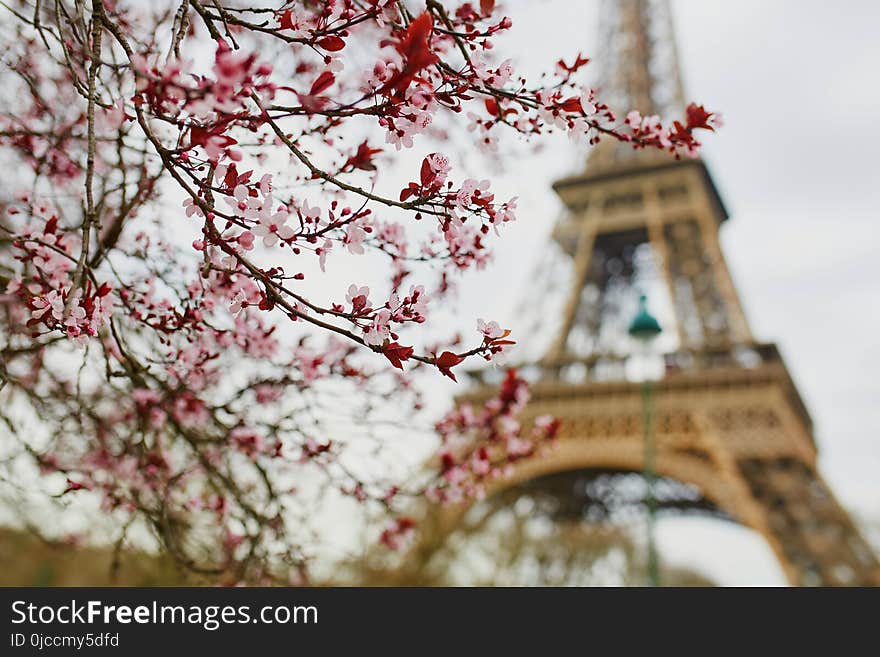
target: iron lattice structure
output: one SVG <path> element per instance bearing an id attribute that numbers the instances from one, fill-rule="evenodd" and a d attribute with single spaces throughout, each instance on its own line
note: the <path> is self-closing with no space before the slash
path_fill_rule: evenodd
<path id="1" fill-rule="evenodd" d="M 639 385 L 626 377 L 634 346 L 625 333 L 640 291 L 654 286 L 653 298 L 665 301 L 663 375 L 656 385 L 654 425 L 658 500 L 662 512 L 700 512 L 731 519 L 759 532 L 769 542 L 790 582 L 797 585 L 880 585 L 880 569 L 876 557 L 819 473 L 811 419 L 775 345 L 755 342 L 719 245 L 719 229 L 729 216 L 703 160 L 673 160 L 664 153 L 640 151 L 607 140 L 592 151 L 584 174 L 559 181 L 553 186 L 568 210 L 552 236 L 573 261 L 573 276 L 558 335 L 541 361 L 523 422 L 548 413 L 562 420 L 561 438 L 551 449 L 519 463 L 509 477 L 495 483 L 489 495 L 520 493 L 540 500 L 545 512 L 556 521 L 607 519 L 628 502 L 620 486 L 643 468 L 642 408 Z M 614 109 L 667 115 L 681 109 L 683 94 L 668 2 L 660 0 L 602 0 L 602 47 L 607 57 L 600 82 Z M 434 527 L 413 550 L 412 563 L 424 563 L 463 520 L 467 508 L 442 509 L 431 518 Z M 482 385 L 467 397 L 474 402 L 490 397 L 494 389 L 476 373 Z"/>

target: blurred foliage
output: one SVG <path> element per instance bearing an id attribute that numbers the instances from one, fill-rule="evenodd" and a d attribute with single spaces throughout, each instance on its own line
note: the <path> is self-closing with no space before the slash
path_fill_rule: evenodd
<path id="1" fill-rule="evenodd" d="M 154 556 L 124 548 L 83 546 L 69 543 L 49 541 L 30 532 L 8 528 L 0 528 L 0 563 L 4 564 L 0 572 L 0 586 L 170 586 L 208 584 L 181 571 L 170 558 Z"/>
<path id="2" fill-rule="evenodd" d="M 642 527 L 637 515 L 628 515 L 625 521 L 590 522 L 570 517 L 560 518 L 546 512 L 546 506 L 533 495 L 514 490 L 499 494 L 471 508 L 452 534 L 430 537 L 393 553 L 382 545 L 368 551 L 365 558 L 339 564 L 329 582 L 337 585 L 408 586 L 643 586 L 647 579 Z M 157 556 L 116 546 L 97 547 L 49 541 L 30 532 L 0 527 L 0 586 L 148 586 L 209 585 L 217 582 L 182 571 L 169 556 Z M 713 580 L 689 568 L 664 564 L 661 579 L 664 586 L 715 586 Z"/>

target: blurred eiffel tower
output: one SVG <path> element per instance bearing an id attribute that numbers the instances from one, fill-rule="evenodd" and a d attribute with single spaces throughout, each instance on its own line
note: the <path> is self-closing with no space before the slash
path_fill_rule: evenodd
<path id="1" fill-rule="evenodd" d="M 880 585 L 880 567 L 872 552 L 819 473 L 811 419 L 775 345 L 754 341 L 719 244 L 719 228 L 729 217 L 703 160 L 674 160 L 666 153 L 634 149 L 607 139 L 591 151 L 584 174 L 560 180 L 553 186 L 568 210 L 553 232 L 554 241 L 572 258 L 574 273 L 558 336 L 538 364 L 539 372 L 523 421 L 548 413 L 562 419 L 561 439 L 551 450 L 519 463 L 489 494 L 519 492 L 549 500 L 554 519 L 597 520 L 607 519 L 627 496 L 625 482 L 643 468 L 643 426 L 639 384 L 627 379 L 635 345 L 625 331 L 641 293 L 648 291 L 665 328 L 655 357 L 664 374 L 655 385 L 656 495 L 661 512 L 702 512 L 732 519 L 760 533 L 769 542 L 790 582 L 796 585 Z M 668 2 L 661 0 L 604 0 L 601 11 L 601 97 L 615 110 L 639 109 L 643 115 L 682 116 L 683 92 Z M 415 550 L 423 560 L 462 520 L 465 509 L 453 509 L 436 520 L 432 539 Z M 493 394 L 493 387 L 484 381 L 468 399 L 477 401 Z"/>

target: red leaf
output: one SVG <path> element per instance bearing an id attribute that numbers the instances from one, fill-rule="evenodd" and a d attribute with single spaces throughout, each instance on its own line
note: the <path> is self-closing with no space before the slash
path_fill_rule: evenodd
<path id="1" fill-rule="evenodd" d="M 402 362 L 407 360 L 413 355 L 413 347 L 402 346 L 395 342 L 391 342 L 384 346 L 382 352 L 395 368 L 403 370 Z"/>
<path id="2" fill-rule="evenodd" d="M 352 313 L 358 314 L 368 309 L 367 304 L 368 298 L 364 295 L 358 295 L 353 297 L 351 301 L 352 307 Z"/>
<path id="3" fill-rule="evenodd" d="M 429 187 L 435 176 L 431 168 L 429 160 L 425 158 L 422 163 L 420 171 L 420 178 L 422 187 Z"/>
<path id="4" fill-rule="evenodd" d="M 714 131 L 714 128 L 707 122 L 714 114 L 706 111 L 704 106 L 694 103 L 690 103 L 686 109 L 687 127 L 690 130 L 697 128 L 701 128 Z"/>
<path id="5" fill-rule="evenodd" d="M 426 11 L 410 23 L 404 34 L 394 45 L 395 49 L 403 56 L 405 64 L 403 70 L 387 82 L 383 87 L 383 91 L 392 90 L 400 97 L 405 92 L 410 83 L 421 70 L 437 62 L 439 58 L 430 48 L 430 38 L 433 27 L 433 20 L 431 14 Z"/>
<path id="6" fill-rule="evenodd" d="M 283 29 L 293 29 L 294 27 L 292 21 L 292 14 L 291 10 L 286 10 L 282 15 L 280 22 L 280 27 Z"/>
<path id="7" fill-rule="evenodd" d="M 67 485 L 65 489 L 62 493 L 62 495 L 84 489 L 86 489 L 86 486 L 80 483 L 67 478 L 66 483 Z"/>
<path id="8" fill-rule="evenodd" d="M 674 121 L 673 124 L 675 130 L 673 136 L 678 139 L 682 139 L 687 140 L 688 138 L 692 138 L 690 134 L 686 128 L 678 121 Z"/>
<path id="9" fill-rule="evenodd" d="M 451 368 L 462 362 L 464 358 L 448 351 L 444 351 L 440 356 L 435 358 L 435 364 L 442 374 L 457 382 L 456 376 L 452 373 Z"/>
<path id="10" fill-rule="evenodd" d="M 258 306 L 260 310 L 268 311 L 274 309 L 275 305 L 274 301 L 265 295 L 261 293 L 261 298 Z"/>
<path id="11" fill-rule="evenodd" d="M 433 28 L 433 20 L 431 14 L 426 11 L 414 20 L 407 28 L 404 34 L 395 46 L 396 50 L 406 58 L 420 61 L 424 59 L 431 59 L 431 63 L 437 61 L 437 57 L 429 48 L 430 35 Z"/>
<path id="12" fill-rule="evenodd" d="M 346 44 L 343 39 L 335 35 L 331 35 L 323 38 L 317 41 L 317 45 L 327 51 L 336 52 L 342 50 Z"/>
<path id="13" fill-rule="evenodd" d="M 408 187 L 403 189 L 400 194 L 400 201 L 403 202 L 407 200 L 411 196 L 418 194 L 420 188 L 415 182 L 411 182 Z"/>
<path id="14" fill-rule="evenodd" d="M 204 146 L 210 136 L 209 130 L 193 124 L 190 129 L 190 142 L 191 146 Z"/>
<path id="15" fill-rule="evenodd" d="M 583 107 L 581 102 L 578 97 L 570 97 L 564 101 L 561 105 L 562 109 L 567 112 L 583 112 Z"/>
<path id="16" fill-rule="evenodd" d="M 591 61 L 587 58 L 583 58 L 579 52 L 575 61 L 571 66 L 565 64 L 564 60 L 559 60 L 557 63 L 562 69 L 572 74 Z"/>
<path id="17" fill-rule="evenodd" d="M 440 457 L 441 461 L 441 471 L 445 473 L 455 467 L 456 463 L 455 458 L 452 454 L 448 452 L 443 452 Z"/>
<path id="18" fill-rule="evenodd" d="M 557 418 L 553 418 L 551 422 L 543 428 L 545 432 L 547 438 L 551 440 L 555 438 L 557 435 L 561 426 L 561 421 Z"/>
<path id="19" fill-rule="evenodd" d="M 487 111 L 490 115 L 495 116 L 499 116 L 499 108 L 497 102 L 494 98 L 486 98 L 484 102 Z"/>
<path id="20" fill-rule="evenodd" d="M 372 161 L 373 156 L 383 151 L 379 149 L 370 148 L 368 143 L 365 139 L 358 147 L 356 153 L 349 158 L 346 164 L 358 169 L 370 171 L 377 170 Z"/>
<path id="21" fill-rule="evenodd" d="M 480 0 L 480 8 L 482 16 L 488 16 L 493 12 L 495 5 L 495 0 Z"/>
<path id="22" fill-rule="evenodd" d="M 235 187 L 238 183 L 238 177 L 237 170 L 234 164 L 230 164 L 228 168 L 226 174 L 224 178 L 224 183 L 227 189 L 231 192 Z"/>
<path id="23" fill-rule="evenodd" d="M 319 94 L 329 88 L 335 82 L 335 75 L 330 71 L 324 71 L 314 82 L 309 92 L 308 96 L 314 96 Z"/>
<path id="24" fill-rule="evenodd" d="M 210 139 L 214 139 L 216 143 L 225 148 L 237 143 L 235 139 L 227 135 L 222 134 L 225 127 L 224 125 L 216 126 L 210 130 L 197 125 L 190 126 L 190 143 L 188 148 L 199 146 L 205 147 Z"/>

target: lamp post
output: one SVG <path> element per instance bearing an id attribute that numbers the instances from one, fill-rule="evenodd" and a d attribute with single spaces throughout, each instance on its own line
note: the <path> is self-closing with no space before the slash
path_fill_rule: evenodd
<path id="1" fill-rule="evenodd" d="M 655 531 L 656 517 L 656 501 L 654 490 L 656 476 L 655 469 L 655 447 L 652 426 L 652 400 L 653 386 L 650 378 L 645 372 L 641 387 L 643 411 L 644 443 L 643 472 L 646 485 L 646 503 L 648 515 L 647 527 L 648 551 L 648 586 L 660 586 L 659 560 L 657 551 Z M 647 310 L 647 298 L 643 293 L 639 301 L 639 309 L 628 329 L 628 333 L 642 344 L 646 356 L 651 342 L 663 331 L 657 319 Z"/>

